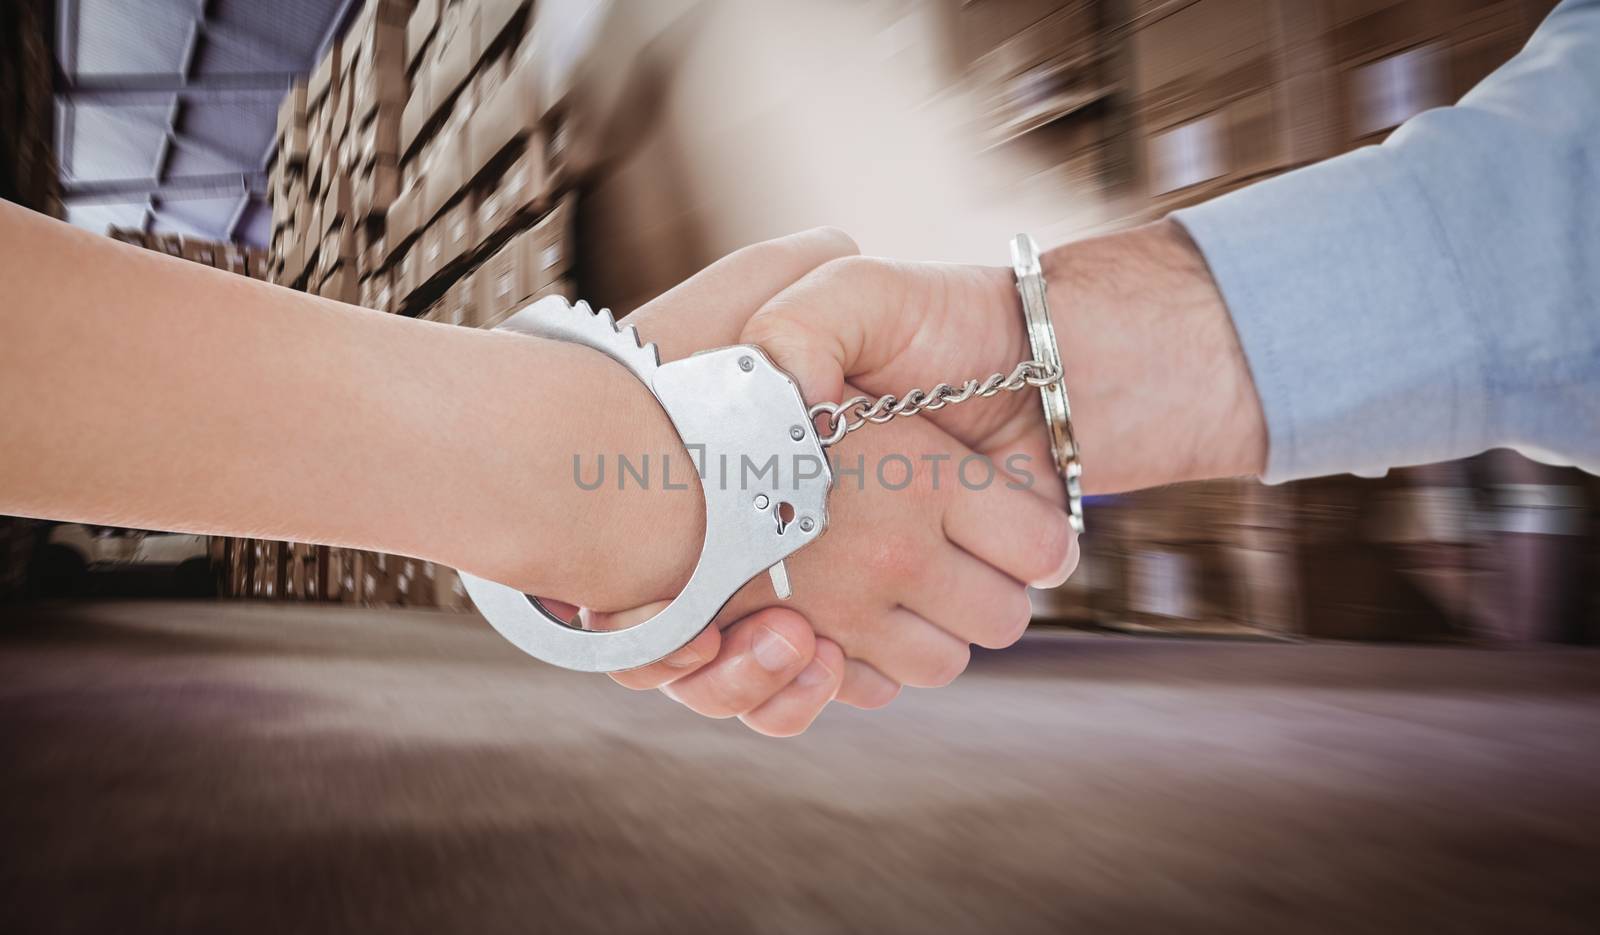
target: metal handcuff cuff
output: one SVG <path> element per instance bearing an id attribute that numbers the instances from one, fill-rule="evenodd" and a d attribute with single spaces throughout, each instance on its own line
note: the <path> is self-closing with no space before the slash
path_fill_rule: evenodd
<path id="1" fill-rule="evenodd" d="M 930 390 L 806 406 L 796 383 L 756 346 L 740 345 L 710 350 L 662 365 L 655 344 L 641 344 L 633 326 L 618 327 L 610 312 L 552 296 L 527 305 L 496 328 L 501 330 L 574 343 L 599 351 L 624 366 L 653 393 L 689 451 L 700 453 L 703 482 L 713 459 L 721 463 L 810 465 L 811 471 L 791 471 L 792 483 L 759 492 L 724 483 L 702 483 L 706 511 L 705 536 L 698 562 L 682 592 L 653 617 L 623 630 L 587 630 L 572 626 L 518 589 L 461 572 L 462 583 L 480 612 L 508 640 L 531 656 L 568 669 L 593 672 L 623 671 L 657 662 L 694 640 L 743 585 L 767 569 L 779 599 L 791 596 L 785 560 L 825 532 L 832 475 L 824 450 L 863 426 L 1025 387 L 1041 388 L 1056 463 L 1065 484 L 1073 528 L 1083 530 L 1078 481 L 1081 470 L 1069 420 L 1058 349 L 1044 302 L 1044 285 L 1036 244 L 1025 234 L 1012 243 L 1014 265 L 1034 356 L 1009 372 L 955 386 L 941 382 Z M 816 432 L 817 418 L 826 416 L 827 434 Z"/>

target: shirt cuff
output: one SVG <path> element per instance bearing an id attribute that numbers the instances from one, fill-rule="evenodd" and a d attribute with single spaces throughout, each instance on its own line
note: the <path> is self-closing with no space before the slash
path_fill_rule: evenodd
<path id="1" fill-rule="evenodd" d="M 1374 146 L 1274 178 L 1175 213 L 1203 255 L 1227 305 L 1260 396 L 1269 436 L 1268 483 L 1344 472 L 1380 473 L 1394 466 L 1442 461 L 1487 448 L 1486 347 L 1466 305 L 1463 282 L 1429 198 L 1391 151 Z"/>

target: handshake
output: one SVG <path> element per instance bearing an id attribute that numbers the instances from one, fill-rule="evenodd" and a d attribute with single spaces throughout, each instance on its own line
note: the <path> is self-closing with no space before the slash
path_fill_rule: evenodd
<path id="1" fill-rule="evenodd" d="M 610 676 L 632 689 L 656 689 L 706 717 L 737 717 L 760 734 L 800 734 L 832 700 L 865 709 L 886 706 L 904 686 L 943 687 L 966 669 L 972 645 L 998 649 L 1017 642 L 1032 616 L 1027 587 L 1057 587 L 1072 573 L 1080 556 L 1039 401 L 1033 392 L 1016 392 L 945 407 L 848 435 L 829 451 L 835 472 L 828 533 L 787 560 L 793 598 L 780 603 L 762 575 L 745 586 L 697 638 L 660 662 Z M 1033 356 L 1011 269 L 895 262 L 859 256 L 851 238 L 833 229 L 819 229 L 748 247 L 719 261 L 629 316 L 642 341 L 657 343 L 663 363 L 738 342 L 759 345 L 798 382 L 806 404 L 895 393 L 1009 371 Z M 1253 386 L 1219 296 L 1191 242 L 1171 221 L 1048 253 L 1045 271 L 1079 438 L 1092 456 L 1084 483 L 1094 493 L 1259 470 L 1265 446 Z M 615 365 L 589 377 L 595 402 L 572 433 L 570 491 L 573 527 L 590 529 L 561 579 L 523 567 L 488 567 L 486 576 L 583 606 L 588 628 L 620 629 L 656 614 L 684 587 L 698 555 L 706 516 L 693 460 L 646 389 Z M 659 457 L 655 477 L 622 470 Z"/>

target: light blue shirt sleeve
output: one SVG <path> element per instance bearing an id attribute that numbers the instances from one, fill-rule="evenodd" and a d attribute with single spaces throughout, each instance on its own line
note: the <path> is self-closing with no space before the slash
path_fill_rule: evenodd
<path id="1" fill-rule="evenodd" d="M 1201 250 L 1228 306 L 1264 407 L 1269 437 L 1268 482 L 1344 472 L 1379 473 L 1390 467 L 1448 460 L 1500 446 L 1600 473 L 1600 0 L 1568 0 L 1557 7 L 1523 50 L 1453 106 L 1425 112 L 1405 123 L 1387 141 L 1263 182 L 1175 214 Z"/>

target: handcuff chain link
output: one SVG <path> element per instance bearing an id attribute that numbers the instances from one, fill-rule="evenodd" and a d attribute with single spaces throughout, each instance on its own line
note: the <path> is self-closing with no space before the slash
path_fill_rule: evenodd
<path id="1" fill-rule="evenodd" d="M 1042 387 L 1061 379 L 1060 373 L 1036 359 L 1020 362 L 1009 374 L 995 373 L 983 380 L 970 379 L 958 388 L 948 383 L 940 383 L 926 391 L 914 388 L 901 397 L 889 393 L 874 399 L 862 394 L 838 403 L 826 402 L 815 404 L 808 411 L 813 421 L 820 416 L 827 417 L 827 432 L 818 439 L 824 448 L 831 447 L 849 434 L 869 423 L 887 423 L 895 418 L 933 411 L 974 398 L 989 397 L 1003 391 L 1011 392 Z"/>

